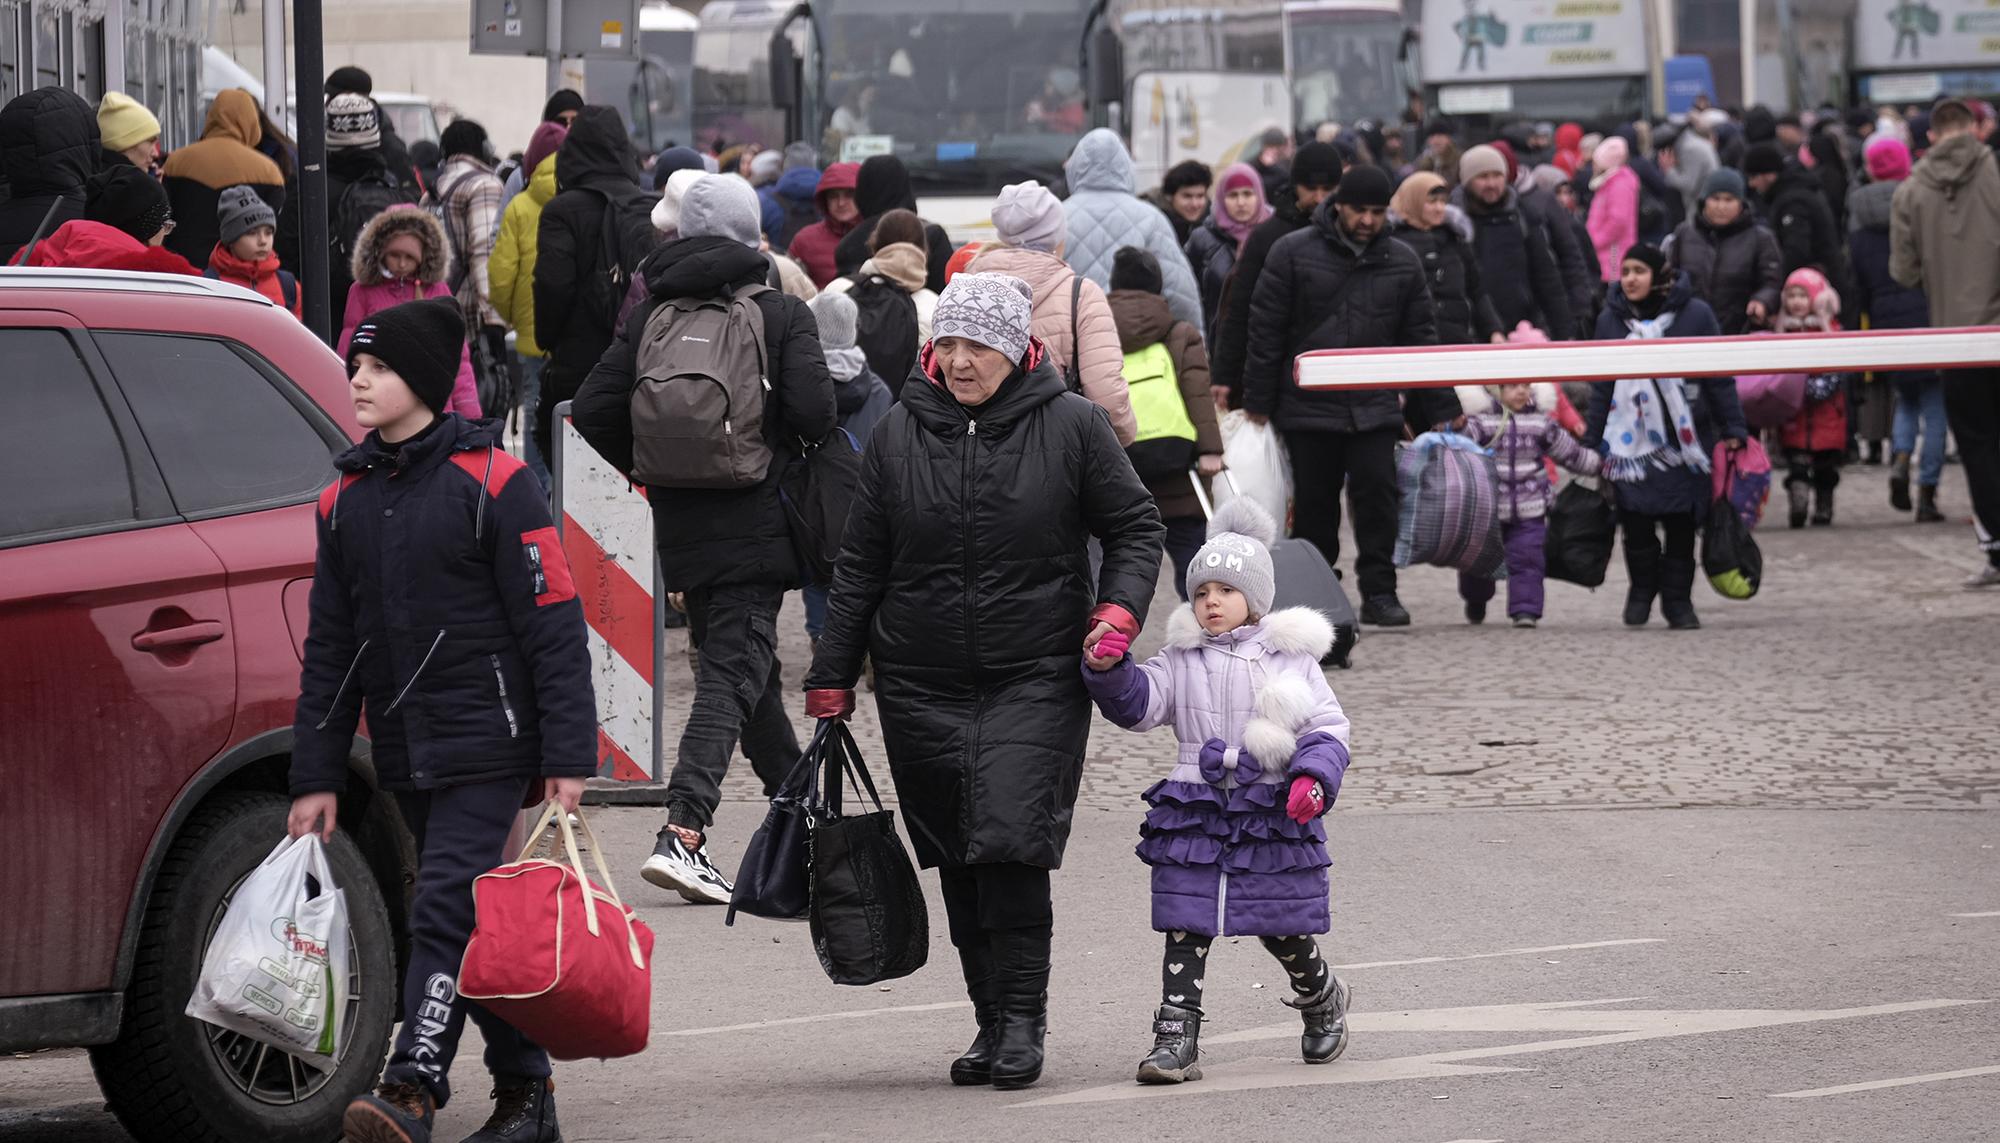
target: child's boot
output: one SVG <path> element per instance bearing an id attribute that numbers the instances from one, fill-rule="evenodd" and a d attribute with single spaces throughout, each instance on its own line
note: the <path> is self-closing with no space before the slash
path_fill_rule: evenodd
<path id="1" fill-rule="evenodd" d="M 1810 521 L 1813 526 L 1830 526 L 1833 522 L 1835 488 L 1829 486 L 1819 486 L 1814 489 L 1814 505 Z"/>
<path id="2" fill-rule="evenodd" d="M 1890 503 L 1895 510 L 1908 512 L 1911 508 L 1910 491 L 1910 477 L 1911 455 L 1906 452 L 1897 452 L 1892 455 L 1889 488 Z"/>
<path id="3" fill-rule="evenodd" d="M 1787 480 L 1785 485 L 1789 502 L 1789 526 L 1794 529 L 1805 528 L 1811 509 L 1811 486 L 1805 479 Z"/>
<path id="4" fill-rule="evenodd" d="M 347 1107 L 343 1119 L 343 1134 L 348 1143 L 430 1143 L 435 1116 L 435 1102 L 428 1090 L 418 1083 L 397 1083 L 383 1082 L 374 1092 L 356 1097 Z"/>
<path id="5" fill-rule="evenodd" d="M 1920 523 L 1941 522 L 1945 520 L 1944 514 L 1938 509 L 1936 500 L 1937 494 L 1937 486 L 1920 486 L 1915 520 Z"/>
<path id="6" fill-rule="evenodd" d="M 1351 998 L 1351 988 L 1328 969 L 1325 982 L 1316 994 L 1287 997 L 1284 1003 L 1301 1011 L 1304 1027 L 1301 1043 L 1302 1057 L 1307 1064 L 1324 1064 L 1332 1061 L 1344 1052 L 1349 1038 L 1346 1017 Z"/>
<path id="7" fill-rule="evenodd" d="M 1202 1079 L 1198 1041 L 1202 1014 L 1199 1010 L 1164 1004 L 1157 1010 L 1153 1026 L 1155 1044 L 1147 1058 L 1140 1063 L 1136 1079 L 1140 1084 L 1174 1084 Z"/>
<path id="8" fill-rule="evenodd" d="M 545 1078 L 496 1078 L 492 1094 L 496 1108 L 482 1129 L 466 1139 L 463 1143 L 561 1143 L 561 1134 L 557 1119 L 553 1080 Z"/>

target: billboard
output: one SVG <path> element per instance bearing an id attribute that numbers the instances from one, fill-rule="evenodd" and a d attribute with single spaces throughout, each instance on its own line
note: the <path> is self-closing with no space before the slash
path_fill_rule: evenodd
<path id="1" fill-rule="evenodd" d="M 1853 44 L 1855 63 L 1860 71 L 1963 66 L 2000 65 L 2000 4 L 1992 0 L 1860 0 L 1854 19 Z"/>
<path id="2" fill-rule="evenodd" d="M 1428 0 L 1424 7 L 1421 42 L 1422 80 L 1431 84 L 1480 83 L 1492 80 L 1538 80 L 1645 73 L 1649 71 L 1645 0 Z"/>

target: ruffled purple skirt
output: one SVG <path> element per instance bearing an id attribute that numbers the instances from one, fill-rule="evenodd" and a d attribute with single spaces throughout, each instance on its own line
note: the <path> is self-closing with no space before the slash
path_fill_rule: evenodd
<path id="1" fill-rule="evenodd" d="M 1169 780 L 1159 782 L 1143 794 L 1149 806 L 1136 852 L 1151 868 L 1154 929 L 1216 935 L 1292 936 L 1325 933 L 1330 927 L 1324 820 L 1297 823 L 1284 813 L 1285 786 L 1261 783 L 1226 790 L 1204 783 Z"/>

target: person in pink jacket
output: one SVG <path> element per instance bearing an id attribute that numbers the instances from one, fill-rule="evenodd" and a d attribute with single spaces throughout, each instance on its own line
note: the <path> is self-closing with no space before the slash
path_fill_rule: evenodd
<path id="1" fill-rule="evenodd" d="M 1586 225 L 1601 263 L 1603 280 L 1609 283 L 1618 281 L 1623 252 L 1639 240 L 1640 186 L 1638 176 L 1627 164 L 1629 153 L 1625 140 L 1614 135 L 1600 143 L 1593 153 L 1591 185 L 1592 193 Z"/>
<path id="2" fill-rule="evenodd" d="M 364 225 L 356 239 L 351 268 L 355 286 L 349 291 L 336 351 L 344 358 L 355 329 L 370 315 L 396 305 L 417 300 L 453 296 L 443 279 L 450 261 L 448 242 L 441 222 L 428 211 L 413 205 L 398 205 L 387 208 Z M 446 411 L 477 420 L 482 412 L 467 345 L 462 347 L 460 364 Z"/>

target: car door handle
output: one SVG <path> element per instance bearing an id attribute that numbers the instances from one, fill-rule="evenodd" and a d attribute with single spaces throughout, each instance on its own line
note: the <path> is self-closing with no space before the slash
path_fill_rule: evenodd
<path id="1" fill-rule="evenodd" d="M 171 648 L 199 646 L 221 640 L 225 634 L 225 627 L 220 621 L 197 621 L 186 625 L 159 630 L 142 631 L 132 638 L 132 645 L 135 649 L 146 652 L 157 652 Z"/>

